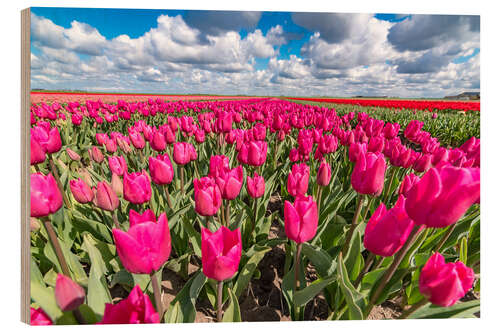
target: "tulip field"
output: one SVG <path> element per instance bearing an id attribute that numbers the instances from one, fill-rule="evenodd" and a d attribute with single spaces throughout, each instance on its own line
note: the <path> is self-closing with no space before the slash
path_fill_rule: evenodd
<path id="1" fill-rule="evenodd" d="M 31 176 L 31 238 L 31 325 L 337 320 L 428 318 L 479 318 L 480 288 L 480 103 L 427 101 L 423 104 L 411 101 L 244 97 L 188 96 L 170 99 L 160 96 L 141 98 L 116 96 L 105 101 L 99 96 L 54 95 L 47 99 L 37 95 L 31 106 Z"/>

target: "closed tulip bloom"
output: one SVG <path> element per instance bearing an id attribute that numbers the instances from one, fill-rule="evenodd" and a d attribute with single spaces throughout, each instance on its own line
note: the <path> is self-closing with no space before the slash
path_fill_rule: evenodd
<path id="1" fill-rule="evenodd" d="M 123 195 L 123 183 L 121 179 L 117 174 L 113 173 L 112 175 L 111 186 L 116 195 L 122 197 Z"/>
<path id="2" fill-rule="evenodd" d="M 331 166 L 325 161 L 322 161 L 319 167 L 317 174 L 317 183 L 321 186 L 327 186 L 330 182 L 332 174 L 331 170 Z"/>
<path id="3" fill-rule="evenodd" d="M 159 216 L 158 221 L 145 221 L 144 217 L 150 217 L 149 213 L 145 216 L 131 218 L 129 231 L 127 232 L 114 228 L 112 232 L 115 240 L 117 252 L 123 265 L 127 271 L 136 274 L 150 274 L 158 270 L 168 260 L 171 250 L 171 240 L 167 217 L 164 212 Z"/>
<path id="4" fill-rule="evenodd" d="M 411 120 L 413 121 L 410 121 L 406 128 L 404 132 L 404 136 L 411 141 L 416 142 L 421 132 L 421 128 L 423 127 L 424 123 L 421 121 L 415 120 Z"/>
<path id="5" fill-rule="evenodd" d="M 239 150 L 238 149 L 238 143 L 237 146 L 238 153 L 237 157 L 239 163 L 240 162 L 242 164 L 248 164 L 248 147 L 246 143 L 242 143 Z"/>
<path id="6" fill-rule="evenodd" d="M 109 156 L 108 159 L 109 167 L 112 172 L 120 176 L 121 176 L 128 170 L 126 162 L 123 156 Z"/>
<path id="7" fill-rule="evenodd" d="M 383 134 L 386 139 L 391 139 L 397 136 L 400 128 L 400 125 L 397 123 L 386 123 L 383 129 Z"/>
<path id="8" fill-rule="evenodd" d="M 104 210 L 110 211 L 114 211 L 118 207 L 119 203 L 119 199 L 118 199 L 117 195 L 112 188 L 107 182 L 103 181 L 98 183 L 95 197 L 96 199 L 96 205 L 100 208 Z"/>
<path id="9" fill-rule="evenodd" d="M 62 144 L 60 134 L 58 128 L 54 127 L 50 128 L 50 124 L 46 123 L 48 125 L 41 125 L 31 128 L 31 136 L 35 138 L 42 147 L 48 154 L 58 152 L 61 148 Z"/>
<path id="10" fill-rule="evenodd" d="M 156 130 L 155 129 L 153 136 L 153 137 L 150 143 L 152 149 L 159 152 L 163 151 L 166 147 L 166 141 L 164 136 L 160 131 Z"/>
<path id="11" fill-rule="evenodd" d="M 145 140 L 141 133 L 136 131 L 129 131 L 129 137 L 132 144 L 136 149 L 143 149 L 145 146 Z"/>
<path id="12" fill-rule="evenodd" d="M 349 147 L 349 160 L 354 163 L 357 161 L 358 157 L 361 153 L 365 153 L 364 154 L 367 152 L 367 147 L 365 143 L 352 143 Z"/>
<path id="13" fill-rule="evenodd" d="M 69 148 L 68 149 L 67 147 L 66 152 L 69 158 L 74 161 L 80 161 L 81 157 L 75 152 Z"/>
<path id="14" fill-rule="evenodd" d="M 195 131 L 194 136 L 195 134 L 195 139 L 197 143 L 203 143 L 205 140 L 205 132 L 203 130 L 199 129 Z"/>
<path id="15" fill-rule="evenodd" d="M 253 178 L 249 176 L 247 176 L 247 191 L 250 196 L 254 198 L 258 198 L 262 196 L 265 192 L 265 181 L 263 177 L 259 176 L 257 172 L 255 172 Z"/>
<path id="16" fill-rule="evenodd" d="M 216 214 L 222 203 L 222 198 L 221 193 L 219 188 L 215 182 L 211 177 L 203 177 L 199 179 L 194 179 L 193 183 L 194 187 L 195 205 L 195 211 L 199 214 L 203 216 L 212 216 Z"/>
<path id="17" fill-rule="evenodd" d="M 108 134 L 104 133 L 96 133 L 96 139 L 99 145 L 105 145 L 105 144 L 109 139 L 109 138 Z"/>
<path id="18" fill-rule="evenodd" d="M 223 199 L 229 200 L 233 200 L 239 195 L 243 182 L 243 168 L 241 165 L 233 169 L 226 170 L 226 172 L 215 178 L 216 183 L 219 187 Z"/>
<path id="19" fill-rule="evenodd" d="M 44 162 L 46 157 L 45 151 L 35 138 L 32 136 L 30 139 L 30 154 L 31 154 L 30 158 L 31 158 L 30 162 L 31 165 L 35 165 Z"/>
<path id="20" fill-rule="evenodd" d="M 79 179 L 74 180 L 70 180 L 70 189 L 76 201 L 80 203 L 86 203 L 91 202 L 94 198 L 94 194 L 92 190 L 89 185 L 79 178 Z"/>
<path id="21" fill-rule="evenodd" d="M 164 185 L 169 184 L 173 181 L 174 172 L 172 164 L 168 155 L 164 154 L 165 155 L 159 155 L 155 157 L 149 157 L 149 168 L 151 176 L 153 182 L 159 185 Z"/>
<path id="22" fill-rule="evenodd" d="M 92 161 L 93 160 L 94 162 L 101 163 L 104 159 L 104 158 L 103 154 L 99 148 L 95 146 L 94 146 L 90 149 L 89 150 L 89 155 Z"/>
<path id="23" fill-rule="evenodd" d="M 456 262 L 445 263 L 444 257 L 439 253 L 434 253 L 427 262 L 420 272 L 419 283 L 419 287 L 420 293 L 426 297 L 433 304 L 444 307 L 448 307 L 453 305 L 460 299 L 465 296 L 467 292 L 471 289 L 474 279 L 474 271 L 470 268 L 466 266 L 460 261 Z"/>
<path id="24" fill-rule="evenodd" d="M 457 222 L 480 196 L 480 172 L 479 168 L 459 168 L 449 165 L 445 165 L 440 168 L 433 168 L 429 169 L 419 182 L 412 187 L 407 196 L 406 206 L 406 210 L 409 216 L 419 225 L 424 225 L 427 227 L 442 228 Z"/>
<path id="25" fill-rule="evenodd" d="M 29 324 L 32 326 L 40 326 L 53 325 L 51 318 L 44 312 L 42 308 L 34 309 L 32 306 L 30 309 L 30 320 Z"/>
<path id="26" fill-rule="evenodd" d="M 387 210 L 385 204 L 381 203 L 369 220 L 366 226 L 364 237 L 364 245 L 366 249 L 375 254 L 380 256 L 387 257 L 394 255 L 405 243 L 414 225 L 414 223 L 408 216 L 405 210 L 405 199 L 401 195 L 393 208 Z"/>
<path id="27" fill-rule="evenodd" d="M 132 151 L 128 142 L 123 138 L 117 138 L 116 140 L 118 145 L 123 152 L 127 154 L 131 153 Z"/>
<path id="28" fill-rule="evenodd" d="M 378 136 L 376 137 L 371 137 L 368 144 L 367 149 L 369 152 L 380 153 L 383 151 L 385 143 L 385 141 L 383 137 Z"/>
<path id="29" fill-rule="evenodd" d="M 56 212 L 62 207 L 62 197 L 54 177 L 50 173 L 46 176 L 41 173 L 35 173 L 30 175 L 31 214 L 31 217 L 43 217 Z"/>
<path id="30" fill-rule="evenodd" d="M 406 197 L 413 186 L 420 181 L 420 177 L 412 173 L 407 175 L 406 175 L 401 183 L 399 188 L 398 193 Z"/>
<path id="31" fill-rule="evenodd" d="M 299 152 L 297 148 L 293 148 L 290 150 L 289 157 L 289 161 L 293 163 L 298 161 L 300 157 Z"/>
<path id="32" fill-rule="evenodd" d="M 128 201 L 135 204 L 142 204 L 149 201 L 151 198 L 151 186 L 150 179 L 148 175 L 145 170 L 141 170 L 143 171 L 131 173 L 125 172 L 124 176 L 123 183 L 124 198 Z"/>
<path id="33" fill-rule="evenodd" d="M 285 231 L 288 238 L 296 242 L 297 244 L 309 241 L 315 236 L 318 224 L 318 211 L 316 202 L 313 200 L 312 196 L 297 195 L 293 204 L 285 200 L 284 211 Z"/>
<path id="34" fill-rule="evenodd" d="M 85 299 L 85 293 L 84 289 L 70 278 L 62 274 L 58 274 L 56 279 L 55 290 L 55 296 L 57 304 L 62 311 L 71 311 L 76 310 L 79 306 L 83 304 Z"/>
<path id="35" fill-rule="evenodd" d="M 431 168 L 432 164 L 432 155 L 430 154 L 421 154 L 415 161 L 413 164 L 413 169 L 418 172 L 425 172 Z"/>
<path id="36" fill-rule="evenodd" d="M 242 247 L 241 233 L 239 228 L 232 231 L 222 225 L 217 231 L 212 233 L 209 229 L 201 228 L 202 266 L 204 275 L 212 279 L 219 281 L 224 281 L 234 276 L 238 269 L 241 257 Z"/>
<path id="37" fill-rule="evenodd" d="M 436 149 L 432 155 L 432 165 L 435 166 L 436 166 L 442 162 L 447 162 L 448 160 L 449 150 L 444 147 L 440 147 Z"/>
<path id="38" fill-rule="evenodd" d="M 117 144 L 115 139 L 110 139 L 106 141 L 105 146 L 107 152 L 112 153 L 116 152 L 117 148 Z"/>
<path id="39" fill-rule="evenodd" d="M 252 166 L 258 166 L 262 165 L 266 161 L 267 153 L 267 142 L 265 141 L 253 141 L 249 143 L 248 150 L 248 164 Z"/>
<path id="40" fill-rule="evenodd" d="M 153 323 L 159 323 L 160 319 L 159 315 L 155 310 L 149 297 L 143 293 L 139 285 L 136 285 L 131 291 L 127 298 L 122 300 L 116 304 L 106 303 L 103 317 L 99 324 L 130 324 Z"/>
<path id="41" fill-rule="evenodd" d="M 351 176 L 351 180 L 352 186 L 358 193 L 379 196 L 383 190 L 386 168 L 386 162 L 384 157 L 381 153 L 377 154 L 369 152 L 359 154 Z"/>
<path id="42" fill-rule="evenodd" d="M 192 152 L 190 146 L 192 144 L 190 144 L 186 142 L 175 142 L 174 145 L 173 154 L 173 158 L 176 164 L 180 165 L 184 165 L 190 162 L 191 160 L 191 156 Z"/>
<path id="43" fill-rule="evenodd" d="M 229 168 L 229 160 L 227 156 L 223 155 L 213 155 L 210 157 L 209 170 L 209 176 L 215 178 L 224 174 Z"/>
<path id="44" fill-rule="evenodd" d="M 308 165 L 304 163 L 294 164 L 291 171 L 288 176 L 287 183 L 287 187 L 288 193 L 294 197 L 300 194 L 305 195 L 307 191 L 309 182 L 310 171 Z"/>

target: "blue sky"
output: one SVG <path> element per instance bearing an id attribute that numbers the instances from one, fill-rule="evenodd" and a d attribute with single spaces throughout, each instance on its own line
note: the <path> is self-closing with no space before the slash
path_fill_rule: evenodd
<path id="1" fill-rule="evenodd" d="M 408 14 L 346 14 L 324 13 L 250 12 L 68 8 L 32 8 L 32 88 L 97 90 L 166 93 L 202 93 L 225 94 L 319 96 L 383 95 L 407 97 L 437 97 L 469 90 L 479 90 L 479 16 L 412 15 Z"/>

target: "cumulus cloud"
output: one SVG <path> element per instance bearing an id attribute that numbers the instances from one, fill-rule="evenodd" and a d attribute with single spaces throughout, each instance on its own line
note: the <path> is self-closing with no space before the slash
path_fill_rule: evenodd
<path id="1" fill-rule="evenodd" d="M 188 11 L 184 18 L 185 22 L 190 26 L 209 35 L 217 35 L 222 34 L 228 31 L 238 31 L 242 28 L 250 29 L 255 27 L 261 18 L 261 12 L 245 11 L 201 11 L 197 10 L 195 11 Z"/>

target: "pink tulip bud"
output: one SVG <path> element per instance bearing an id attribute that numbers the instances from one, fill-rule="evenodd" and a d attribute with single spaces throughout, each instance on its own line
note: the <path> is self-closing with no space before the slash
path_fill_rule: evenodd
<path id="1" fill-rule="evenodd" d="M 121 176 L 128 170 L 127 165 L 127 164 L 124 157 L 122 156 L 109 156 L 108 159 L 109 167 L 112 172 L 113 173 L 118 175 Z"/>
<path id="2" fill-rule="evenodd" d="M 30 143 L 31 165 L 35 165 L 44 162 L 46 157 L 45 151 L 35 138 L 31 135 L 30 142 Z"/>
<path id="3" fill-rule="evenodd" d="M 75 152 L 69 148 L 67 148 L 66 151 L 67 154 L 70 159 L 74 161 L 80 161 L 81 157 Z"/>
<path id="4" fill-rule="evenodd" d="M 248 164 L 252 166 L 258 166 L 262 165 L 266 161 L 267 153 L 267 142 L 265 141 L 253 141 L 249 143 L 248 144 Z"/>
<path id="5" fill-rule="evenodd" d="M 354 163 L 358 160 L 358 156 L 363 153 L 364 154 L 367 152 L 367 148 L 366 144 L 362 143 L 354 143 L 349 146 L 349 160 Z"/>
<path id="6" fill-rule="evenodd" d="M 330 182 L 332 174 L 330 165 L 325 161 L 322 161 L 319 167 L 317 174 L 317 183 L 321 186 L 327 186 Z"/>
<path id="7" fill-rule="evenodd" d="M 36 126 L 31 128 L 31 136 L 35 138 L 42 147 L 48 154 L 58 152 L 61 148 L 62 144 L 60 135 L 57 127 L 50 128 L 50 124 L 44 123 L 48 125 L 43 125 Z"/>
<path id="8" fill-rule="evenodd" d="M 127 141 L 126 141 L 122 138 L 117 138 L 117 143 L 123 153 L 128 154 L 132 152 L 132 151 Z"/>
<path id="9" fill-rule="evenodd" d="M 202 263 L 202 267 L 204 275 L 212 279 L 219 281 L 223 281 L 229 279 L 234 276 L 238 269 L 241 257 L 242 247 L 241 233 L 239 228 L 232 231 L 222 225 L 216 232 L 212 233 L 209 229 L 203 228 L 201 229 Z"/>
<path id="10" fill-rule="evenodd" d="M 192 147 L 192 144 L 185 142 L 176 142 L 175 144 L 174 142 L 173 156 L 174 162 L 179 165 L 184 165 L 188 163 L 192 160 L 192 156 L 194 147 Z"/>
<path id="11" fill-rule="evenodd" d="M 209 170 L 209 176 L 213 178 L 215 178 L 219 176 L 224 174 L 229 168 L 229 160 L 227 156 L 223 155 L 213 155 L 210 157 Z"/>
<path id="12" fill-rule="evenodd" d="M 240 164 L 239 166 L 233 169 L 229 169 L 215 178 L 216 183 L 221 191 L 222 198 L 228 200 L 233 200 L 239 195 L 243 182 L 243 168 Z"/>
<path id="13" fill-rule="evenodd" d="M 400 185 L 398 193 L 403 195 L 406 198 L 409 192 L 414 185 L 420 181 L 420 177 L 412 173 L 407 175 L 406 175 Z"/>
<path id="14" fill-rule="evenodd" d="M 116 152 L 117 148 L 117 144 L 115 139 L 108 139 L 105 144 L 106 150 L 107 152 L 112 153 Z"/>
<path id="15" fill-rule="evenodd" d="M 414 185 L 408 193 L 406 203 L 406 210 L 409 216 L 419 225 L 424 225 L 427 227 L 442 228 L 457 222 L 480 196 L 480 172 L 479 168 L 459 168 L 449 165 L 445 165 L 440 168 L 432 168 L 427 171 L 418 183 Z"/>
<path id="16" fill-rule="evenodd" d="M 163 151 L 166 147 L 166 143 L 164 135 L 160 131 L 156 130 L 155 129 L 153 136 L 153 137 L 150 143 L 152 149 L 159 152 Z"/>
<path id="17" fill-rule="evenodd" d="M 288 176 L 287 183 L 287 189 L 289 194 L 295 197 L 300 194 L 305 195 L 307 191 L 309 182 L 310 171 L 309 170 L 309 166 L 304 163 L 299 164 L 294 164 L 291 171 Z"/>
<path id="18" fill-rule="evenodd" d="M 159 155 L 155 157 L 149 157 L 149 168 L 151 176 L 153 182 L 159 185 L 164 185 L 169 184 L 173 181 L 174 172 L 172 164 L 168 155 L 164 154 L 165 155 Z"/>
<path id="19" fill-rule="evenodd" d="M 84 289 L 70 278 L 62 274 L 58 274 L 56 279 L 55 292 L 55 296 L 57 304 L 62 311 L 71 311 L 76 310 L 79 306 L 83 304 L 85 299 L 85 293 Z"/>
<path id="20" fill-rule="evenodd" d="M 154 308 L 149 297 L 143 293 L 139 285 L 136 285 L 131 291 L 128 297 L 115 304 L 110 303 L 106 303 L 103 317 L 99 324 L 129 324 L 152 323 L 159 323 L 160 319 L 159 315 Z"/>
<path id="21" fill-rule="evenodd" d="M 119 200 L 116 194 L 111 187 L 107 182 L 103 181 L 98 183 L 97 187 L 96 196 L 95 195 L 96 201 L 96 205 L 101 209 L 109 211 L 113 211 L 117 208 L 119 204 Z"/>
<path id="22" fill-rule="evenodd" d="M 265 181 L 263 177 L 259 176 L 257 172 L 256 173 L 255 171 L 253 179 L 249 176 L 247 176 L 247 191 L 250 196 L 254 198 L 258 198 L 262 196 L 265 192 Z"/>
<path id="23" fill-rule="evenodd" d="M 380 153 L 383 151 L 385 143 L 385 141 L 383 137 L 378 136 L 376 137 L 371 137 L 368 144 L 367 149 L 369 152 Z"/>
<path id="24" fill-rule="evenodd" d="M 119 196 L 123 196 L 123 183 L 119 175 L 112 173 L 111 187 L 118 197 Z"/>
<path id="25" fill-rule="evenodd" d="M 293 206 L 289 201 L 285 201 L 284 209 L 285 231 L 288 238 L 299 244 L 310 240 L 315 236 L 318 223 L 318 214 L 317 205 L 311 196 L 298 195 L 295 199 Z"/>
<path id="26" fill-rule="evenodd" d="M 44 312 L 42 308 L 34 309 L 32 306 L 30 309 L 30 322 L 29 324 L 33 326 L 38 326 L 53 325 L 51 318 Z"/>
<path id="27" fill-rule="evenodd" d="M 440 147 L 436 149 L 432 155 L 432 165 L 435 166 L 436 166 L 442 162 L 447 162 L 449 157 L 449 150 L 444 147 Z"/>
<path id="28" fill-rule="evenodd" d="M 290 150 L 289 157 L 289 161 L 293 163 L 298 161 L 300 157 L 299 152 L 297 148 L 293 148 Z"/>
<path id="29" fill-rule="evenodd" d="M 54 177 L 50 173 L 46 176 L 41 173 L 35 173 L 30 175 L 31 210 L 31 217 L 43 217 L 56 212 L 62 207 L 62 197 Z"/>
<path id="30" fill-rule="evenodd" d="M 167 217 L 164 212 L 159 216 L 158 222 L 152 221 L 144 221 L 144 217 L 150 217 L 148 213 L 138 218 L 136 216 L 131 218 L 129 231 L 127 232 L 114 228 L 112 232 L 115 240 L 117 252 L 122 263 L 126 270 L 135 274 L 149 274 L 158 270 L 168 260 L 171 249 L 171 240 Z"/>
<path id="31" fill-rule="evenodd" d="M 82 180 L 83 179 L 78 178 L 77 180 L 70 180 L 70 189 L 76 201 L 84 204 L 90 202 L 94 199 L 94 194 L 92 190 L 89 185 Z"/>
<path id="32" fill-rule="evenodd" d="M 101 163 L 104 159 L 104 158 L 103 154 L 99 148 L 95 146 L 94 146 L 90 149 L 89 150 L 89 155 L 92 161 L 93 160 L 94 162 Z"/>
<path id="33" fill-rule="evenodd" d="M 96 133 L 96 139 L 99 145 L 105 145 L 109 138 L 108 134 L 104 133 Z"/>
<path id="34" fill-rule="evenodd" d="M 151 198 L 151 186 L 150 179 L 148 175 L 145 170 L 141 170 L 143 171 L 131 173 L 125 172 L 123 182 L 123 186 L 124 196 L 125 200 L 135 204 L 142 204 L 149 201 Z"/>
<path id="35" fill-rule="evenodd" d="M 391 139 L 397 136 L 400 128 L 400 125 L 397 123 L 391 124 L 393 123 L 386 123 L 383 130 L 383 134 L 386 139 Z"/>
<path id="36" fill-rule="evenodd" d="M 367 194 L 376 196 L 380 195 L 383 189 L 386 169 L 386 162 L 384 157 L 381 153 L 377 154 L 369 152 L 367 153 L 360 153 L 357 160 L 352 173 L 351 178 L 352 187 L 360 194 Z"/>
<path id="37" fill-rule="evenodd" d="M 454 305 L 460 299 L 471 289 L 474 279 L 474 271 L 470 268 L 466 266 L 460 261 L 452 263 L 445 263 L 445 259 L 440 253 L 436 252 L 429 259 L 420 272 L 419 283 L 419 287 L 420 293 L 424 295 L 430 302 L 438 306 L 447 307 Z"/>
<path id="38" fill-rule="evenodd" d="M 145 146 L 145 140 L 141 133 L 134 130 L 129 130 L 129 137 L 132 144 L 136 149 L 143 149 Z"/>
<path id="39" fill-rule="evenodd" d="M 418 172 L 425 172 L 430 169 L 431 166 L 432 156 L 431 154 L 421 154 L 415 161 L 413 165 L 413 169 Z"/>
<path id="40" fill-rule="evenodd" d="M 394 207 L 388 210 L 383 202 L 378 207 L 369 220 L 366 226 L 364 237 L 364 245 L 366 249 L 379 256 L 388 257 L 394 255 L 404 244 L 413 228 L 414 223 L 407 215 L 405 209 L 405 200 L 403 196 L 400 196 Z"/>
<path id="41" fill-rule="evenodd" d="M 201 177 L 203 178 L 193 180 L 195 203 L 195 211 L 199 214 L 203 216 L 212 216 L 216 214 L 222 203 L 222 198 L 220 190 L 213 179 L 209 177 Z"/>

